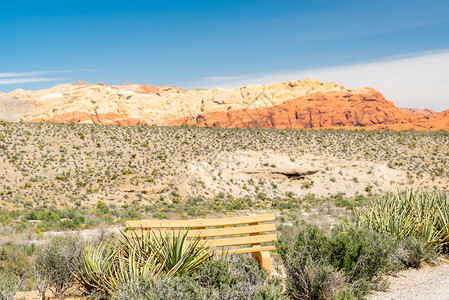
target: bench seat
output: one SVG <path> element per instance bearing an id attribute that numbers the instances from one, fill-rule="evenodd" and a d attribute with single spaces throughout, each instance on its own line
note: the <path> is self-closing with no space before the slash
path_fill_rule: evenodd
<path id="1" fill-rule="evenodd" d="M 237 253 L 252 253 L 259 264 L 260 269 L 265 268 L 271 275 L 271 260 L 269 251 L 272 251 L 276 249 L 273 243 L 277 240 L 275 218 L 275 214 L 260 215 L 228 218 L 212 219 L 176 220 L 132 220 L 126 222 L 126 230 L 133 230 L 132 236 L 136 237 L 140 237 L 148 230 L 163 232 L 177 230 L 187 234 L 187 238 L 200 237 L 204 239 L 206 243 L 212 247 L 217 248 L 216 252 L 221 253 L 224 251 L 228 254 Z"/>

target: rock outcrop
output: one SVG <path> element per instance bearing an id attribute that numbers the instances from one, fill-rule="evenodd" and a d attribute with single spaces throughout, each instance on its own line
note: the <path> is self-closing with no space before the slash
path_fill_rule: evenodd
<path id="1" fill-rule="evenodd" d="M 0 121 L 13 122 L 19 121 L 35 104 L 32 102 L 24 100 L 16 99 L 11 98 L 0 94 Z"/>
<path id="2" fill-rule="evenodd" d="M 438 113 L 434 111 L 429 109 L 411 108 L 399 108 L 403 111 L 408 113 L 412 113 L 426 115 L 434 115 L 438 114 Z"/>
<path id="3" fill-rule="evenodd" d="M 22 121 L 37 122 L 85 123 L 132 125 L 163 125 L 172 126 L 186 124 L 199 126 L 230 127 L 280 128 L 289 129 L 317 129 L 336 128 L 351 129 L 355 128 L 405 130 L 411 129 L 420 130 L 432 130 L 449 129 L 447 112 L 436 113 L 429 110 L 401 109 L 394 106 L 393 102 L 386 100 L 379 92 L 367 87 L 354 89 L 350 89 L 332 82 L 324 83 L 311 79 L 305 79 L 267 85 L 253 85 L 232 89 L 192 90 L 182 90 L 173 86 L 160 87 L 149 85 L 140 85 L 130 83 L 112 86 L 97 84 L 77 83 L 58 85 L 50 89 L 33 92 L 21 90 L 12 91 L 7 96 L 29 101 L 36 103 L 27 114 L 22 117 Z"/>
<path id="4" fill-rule="evenodd" d="M 172 121 L 169 125 L 178 125 L 184 123 L 200 126 L 225 127 L 244 127 L 293 129 L 319 129 L 345 127 L 362 127 L 387 124 L 400 124 L 413 122 L 420 117 L 415 114 L 406 113 L 394 106 L 392 102 L 388 101 L 378 92 L 373 89 L 362 93 L 355 93 L 344 91 L 339 92 L 315 93 L 285 101 L 281 104 L 269 107 L 259 107 L 230 111 L 222 111 L 203 114 L 198 116 L 193 120 L 185 119 Z"/>

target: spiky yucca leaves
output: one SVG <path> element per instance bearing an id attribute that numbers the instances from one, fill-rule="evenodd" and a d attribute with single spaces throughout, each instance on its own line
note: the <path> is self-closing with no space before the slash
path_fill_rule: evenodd
<path id="1" fill-rule="evenodd" d="M 130 250 L 127 256 L 123 255 L 123 250 L 107 241 L 98 245 L 87 244 L 83 252 L 83 262 L 82 266 L 75 275 L 83 286 L 88 290 L 93 291 L 100 291 L 109 294 L 113 294 L 120 284 L 132 281 L 143 281 L 152 279 L 158 271 L 158 267 L 154 256 L 150 257 L 141 255 L 136 248 Z"/>
<path id="2" fill-rule="evenodd" d="M 156 256 L 160 269 L 168 275 L 185 273 L 190 274 L 196 271 L 203 262 L 208 260 L 214 255 L 214 251 L 210 248 L 208 243 L 199 236 L 188 239 L 188 231 L 174 230 L 156 231 L 152 230 L 146 231 L 142 230 L 139 238 L 132 230 L 122 234 L 117 239 L 124 256 L 130 255 L 128 253 L 131 249 L 138 248 L 142 256 L 151 257 Z"/>
<path id="3" fill-rule="evenodd" d="M 412 236 L 425 242 L 428 248 L 442 251 L 446 251 L 449 244 L 449 194 L 437 192 L 431 193 L 406 191 L 394 194 L 390 193 L 371 200 L 367 207 L 356 213 L 357 217 L 357 222 L 359 226 L 365 226 L 373 230 L 391 234 L 400 240 Z"/>
<path id="4" fill-rule="evenodd" d="M 154 236 L 153 243 L 149 244 L 153 252 L 162 264 L 162 269 L 169 275 L 185 273 L 187 274 L 191 274 L 197 270 L 203 262 L 210 260 L 214 253 L 207 243 L 199 236 L 187 241 L 187 232 L 183 233 L 180 231 L 176 232 L 166 231 L 163 232 L 152 232 Z"/>
<path id="5" fill-rule="evenodd" d="M 150 231 L 142 234 L 142 238 L 123 232 L 118 236 L 97 245 L 89 244 L 85 247 L 83 254 L 83 265 L 76 275 L 81 284 L 89 291 L 100 291 L 113 296 L 121 285 L 132 282 L 147 282 L 153 280 L 162 274 L 172 275 L 183 274 L 191 274 L 199 268 L 201 264 L 207 261 L 213 256 L 213 252 L 207 244 L 198 236 L 187 240 L 187 232 L 172 233 L 168 232 L 156 232 Z"/>
<path id="6" fill-rule="evenodd" d="M 113 248 L 106 243 L 101 243 L 95 246 L 91 244 L 87 244 L 83 250 L 83 262 L 81 267 L 74 274 L 76 277 L 85 288 L 90 291 L 97 290 L 110 294 L 115 286 L 113 281 L 111 279 L 115 263 L 114 260 L 114 253 Z"/>

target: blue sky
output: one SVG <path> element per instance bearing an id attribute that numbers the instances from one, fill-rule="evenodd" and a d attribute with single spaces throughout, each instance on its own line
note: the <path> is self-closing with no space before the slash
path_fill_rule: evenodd
<path id="1" fill-rule="evenodd" d="M 421 69 L 415 69 L 425 79 L 431 77 L 449 79 L 449 60 L 445 54 L 449 52 L 449 1 L 385 0 L 369 1 L 264 1 L 186 1 L 24 1 L 1 1 L 0 13 L 0 91 L 8 92 L 16 88 L 31 89 L 47 88 L 56 84 L 81 80 L 111 84 L 131 82 L 159 85 L 175 84 L 184 88 L 226 86 L 260 82 L 259 78 L 279 80 L 300 79 L 319 70 L 333 70 L 355 66 L 367 66 L 366 75 L 372 74 L 369 68 L 372 64 L 390 62 L 415 57 L 440 56 L 442 67 L 421 62 Z M 444 96 L 447 91 L 443 89 L 431 99 L 427 99 L 425 105 L 435 109 L 442 109 L 445 101 L 449 108 L 449 98 Z M 364 83 L 389 94 L 388 89 L 368 75 Z M 338 78 L 340 73 L 336 71 L 334 81 L 350 85 L 360 83 L 352 79 Z M 406 102 L 408 95 L 403 98 L 389 100 Z M 390 73 L 385 65 L 385 78 Z M 412 87 L 420 79 L 414 77 Z M 404 64 L 410 66 L 410 60 Z M 284 78 L 288 75 L 296 78 Z"/>

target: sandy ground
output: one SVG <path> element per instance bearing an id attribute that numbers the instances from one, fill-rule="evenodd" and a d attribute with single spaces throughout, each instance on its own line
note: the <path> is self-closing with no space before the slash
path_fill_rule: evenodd
<path id="1" fill-rule="evenodd" d="M 418 299 L 422 300 L 427 299 L 432 300 L 449 299 L 449 263 L 444 263 L 437 266 L 426 266 L 420 269 L 411 269 L 400 272 L 397 276 L 388 278 L 391 284 L 389 292 L 378 292 L 367 298 L 371 300 L 390 299 L 409 299 L 407 300 Z"/>
<path id="2" fill-rule="evenodd" d="M 34 291 L 21 292 L 17 292 L 16 294 L 16 298 L 20 300 L 20 299 L 33 300 L 41 300 L 40 293 L 36 290 L 32 290 Z M 46 294 L 46 299 L 49 300 L 57 300 L 61 299 L 68 300 L 84 300 L 87 298 L 85 297 L 77 296 L 65 297 L 67 298 L 54 297 L 51 291 L 47 291 Z M 79 292 L 75 292 L 75 294 L 79 294 Z"/>

